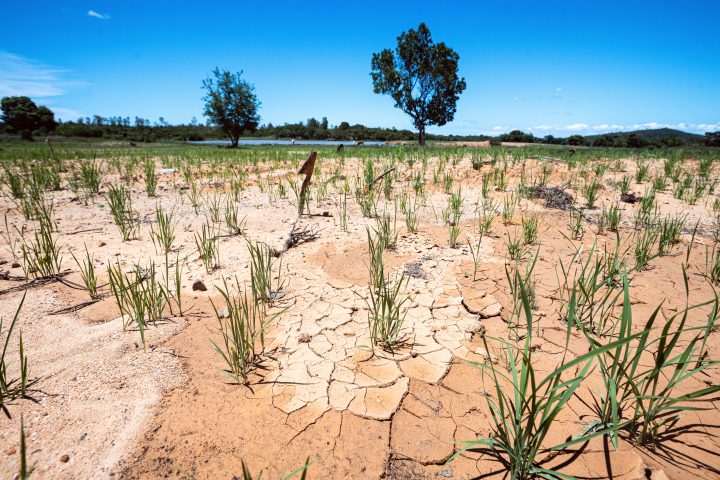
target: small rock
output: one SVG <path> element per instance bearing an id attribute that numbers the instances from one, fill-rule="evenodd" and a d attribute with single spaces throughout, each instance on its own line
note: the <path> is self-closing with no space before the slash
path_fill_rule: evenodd
<path id="1" fill-rule="evenodd" d="M 83 433 L 80 437 L 80 439 L 81 441 L 85 439 L 87 435 L 87 433 Z"/>
<path id="2" fill-rule="evenodd" d="M 21 264 L 17 262 L 14 262 L 11 264 L 11 268 L 17 268 L 21 267 Z"/>
<path id="3" fill-rule="evenodd" d="M 98 247 L 102 247 L 106 245 L 106 242 L 102 241 L 101 240 L 98 244 Z"/>
<path id="4" fill-rule="evenodd" d="M 5 454 L 6 454 L 9 456 L 15 455 L 16 453 L 16 452 L 15 448 L 11 447 L 10 447 L 5 450 Z"/>
<path id="5" fill-rule="evenodd" d="M 202 280 L 197 279 L 193 282 L 192 286 L 192 290 L 195 291 L 207 291 L 207 287 L 206 286 Z"/>
<path id="6" fill-rule="evenodd" d="M 68 462 L 70 458 L 69 455 L 65 454 L 66 455 L 62 455 L 59 460 L 63 463 L 67 463 Z"/>
<path id="7" fill-rule="evenodd" d="M 309 334 L 305 333 L 303 333 L 298 336 L 298 342 L 301 343 L 308 343 L 310 342 L 312 338 Z"/>

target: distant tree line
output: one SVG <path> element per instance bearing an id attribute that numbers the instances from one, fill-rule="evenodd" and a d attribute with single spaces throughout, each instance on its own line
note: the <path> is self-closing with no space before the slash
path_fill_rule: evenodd
<path id="1" fill-rule="evenodd" d="M 140 117 L 117 116 L 105 117 L 97 115 L 64 122 L 55 121 L 53 112 L 45 106 L 37 106 L 29 97 L 6 97 L 1 100 L 0 133 L 20 136 L 26 138 L 51 134 L 58 136 L 88 138 L 102 138 L 135 142 L 218 140 L 228 138 L 220 127 L 201 123 L 194 118 L 187 124 L 172 125 L 162 117 L 155 121 Z M 704 137 L 693 135 L 687 139 L 668 134 L 660 138 L 651 138 L 635 133 L 618 133 L 589 136 L 574 135 L 564 138 L 551 135 L 540 137 L 517 129 L 494 137 L 483 135 L 427 135 L 427 139 L 433 141 L 489 141 L 495 144 L 502 142 L 537 143 L 560 145 L 633 148 L 656 148 L 698 144 L 704 144 L 711 147 L 720 147 L 720 132 L 706 133 Z M 310 118 L 305 121 L 280 125 L 266 124 L 251 130 L 242 131 L 243 137 L 258 138 L 322 140 L 416 141 L 418 135 L 410 130 L 390 128 L 376 128 L 342 122 L 338 125 L 330 125 L 326 116 L 320 119 Z"/>

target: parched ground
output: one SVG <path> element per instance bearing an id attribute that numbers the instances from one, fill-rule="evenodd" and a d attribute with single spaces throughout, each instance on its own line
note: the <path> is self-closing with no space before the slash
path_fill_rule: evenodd
<path id="1" fill-rule="evenodd" d="M 143 219 L 138 239 L 123 243 L 102 194 L 82 204 L 68 191 L 54 192 L 55 216 L 69 281 L 80 282 L 70 251 L 80 256 L 88 246 L 104 284 L 108 261 L 129 268 L 135 263 L 165 262 L 155 251 L 149 233 L 157 201 L 177 219 L 175 249 L 183 259 L 184 317 L 171 317 L 148 329 L 147 348 L 143 348 L 137 331 L 124 331 L 112 296 L 72 312 L 51 314 L 88 299 L 86 293 L 57 282 L 18 291 L 19 280 L 0 280 L 0 317 L 10 319 L 26 291 L 19 323 L 34 380 L 30 400 L 18 400 L 8 407 L 13 419 L 0 417 L 0 478 L 12 478 L 17 471 L 19 418 L 24 417 L 30 462 L 39 478 L 230 478 L 241 473 L 241 460 L 265 478 L 280 478 L 310 459 L 309 478 L 502 478 L 506 468 L 486 452 L 469 451 L 448 462 L 463 442 L 491 434 L 487 395 L 495 395 L 493 383 L 468 361 L 503 363 L 501 347 L 491 343 L 488 351 L 481 335 L 516 341 L 518 330 L 508 323 L 513 304 L 506 276 L 507 238 L 521 232 L 521 213 L 534 211 L 540 215 L 539 242 L 528 248 L 527 259 L 540 248 L 535 272 L 536 292 L 533 355 L 539 374 L 554 370 L 563 357 L 566 330 L 559 315 L 558 265 L 568 263 L 580 244 L 614 247 L 615 233 L 595 234 L 598 209 L 586 210 L 584 239 L 569 241 L 568 212 L 544 208 L 544 201 L 523 199 L 511 224 L 503 225 L 498 217 L 482 243 L 481 260 L 476 280 L 466 237 L 476 240 L 474 208 L 481 195 L 480 180 L 490 167 L 474 172 L 468 158 L 449 168 L 464 196 L 461 245 L 452 249 L 440 213 L 447 205 L 447 195 L 431 182 L 432 161 L 426 176 L 427 205 L 420 210 L 419 232 L 408 233 L 398 212 L 398 243 L 384 255 L 386 271 L 409 274 L 407 314 L 403 330 L 407 345 L 392 353 L 371 349 L 365 299 L 368 289 L 366 226 L 375 226 L 348 194 L 348 232 L 339 228 L 337 202 L 341 178 L 329 183 L 328 198 L 311 200 L 312 216 L 303 217 L 298 224 L 318 233 L 317 239 L 292 247 L 281 259 L 285 294 L 270 312 L 283 312 L 268 330 L 265 360 L 246 387 L 229 382 L 222 359 L 209 340 L 220 340 L 212 303 L 223 304 L 215 287 L 234 280 L 249 281 L 249 258 L 246 241 L 262 241 L 279 249 L 298 214 L 292 198 L 271 198 L 266 182 L 285 176 L 295 178 L 293 164 L 251 170 L 248 186 L 237 203 L 241 217 L 247 216 L 246 235 L 221 238 L 221 268 L 206 274 L 192 240 L 216 194 L 225 199 L 227 183 L 210 172 L 199 215 L 189 203 L 182 174 L 161 171 L 157 198 L 147 198 L 141 180 L 133 183 L 133 202 Z M 548 458 L 547 465 L 584 478 L 719 478 L 717 402 L 707 401 L 707 410 L 687 413 L 679 430 L 654 449 L 639 448 L 622 440 L 617 451 L 600 438 Z M 701 221 L 690 257 L 690 303 L 710 300 L 713 291 L 702 275 L 714 221 L 712 195 L 691 206 L 675 199 L 669 189 L 656 196 L 662 214 L 686 212 L 688 229 L 672 254 L 656 258 L 632 279 L 631 300 L 636 321 L 640 326 L 659 304 L 664 319 L 686 306 L 681 271 L 692 226 Z M 549 441 L 557 443 L 578 432 L 591 421 L 588 392 L 599 385 L 592 376 L 554 424 Z M 497 202 L 516 189 L 522 172 L 540 172 L 541 162 L 530 160 L 512 167 L 506 192 L 492 191 Z M 624 173 L 606 172 L 598 206 L 620 197 L 611 182 Z M 0 211 L 7 213 L 10 226 L 26 223 L 16 205 L 7 196 L 0 198 Z M 623 242 L 632 246 L 634 205 L 619 203 L 624 212 Z M 3 237 L 0 269 L 10 275 L 22 275 Z M 411 191 L 412 173 L 402 164 L 394 191 Z M 338 160 L 324 159 L 313 184 L 330 179 Z M 566 183 L 571 172 L 557 161 L 548 184 Z M 689 382 L 687 388 L 717 384 L 718 372 L 714 370 Z M 587 340 L 575 333 L 568 348 L 573 355 L 587 352 Z M 359 159 L 345 159 L 344 175 L 350 180 L 363 168 Z M 12 339 L 9 349 L 10 369 L 16 368 L 17 341 Z M 692 312 L 690 324 L 701 325 L 708 308 Z M 720 358 L 717 337 L 711 336 L 709 357 Z M 193 291 L 190 286 L 200 278 L 208 291 Z M 650 186 L 633 184 L 632 189 L 640 195 Z M 636 164 L 627 160 L 625 173 L 632 173 Z M 105 182 L 119 181 L 109 173 Z"/>

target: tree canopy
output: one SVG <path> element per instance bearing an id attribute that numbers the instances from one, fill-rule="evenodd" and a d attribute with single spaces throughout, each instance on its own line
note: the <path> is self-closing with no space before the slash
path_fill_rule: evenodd
<path id="1" fill-rule="evenodd" d="M 441 126 L 453 120 L 459 95 L 467 88 L 464 78 L 459 78 L 458 73 L 459 55 L 443 43 L 433 43 L 429 28 L 422 22 L 416 31 L 412 29 L 399 35 L 395 52 L 389 49 L 373 54 L 371 75 L 375 94 L 389 94 L 395 102 L 395 107 L 401 109 L 412 118 L 413 123 L 419 134 L 419 143 L 424 146 L 426 126 L 433 125 Z"/>
<path id="2" fill-rule="evenodd" d="M 217 125 L 230 137 L 232 147 L 237 147 L 240 136 L 244 131 L 256 131 L 260 118 L 257 112 L 260 104 L 255 94 L 254 87 L 248 82 L 241 78 L 242 72 L 233 73 L 216 68 L 212 73 L 213 76 L 204 80 L 203 87 L 206 91 L 204 113 L 212 124 Z"/>
<path id="3" fill-rule="evenodd" d="M 18 133 L 24 138 L 31 139 L 34 131 L 41 130 L 48 132 L 54 130 L 57 125 L 54 118 L 54 113 L 48 108 L 44 106 L 37 106 L 33 100 L 26 96 L 15 96 L 11 97 L 5 97 L 0 100 L 0 107 L 2 111 L 1 119 L 12 131 Z"/>

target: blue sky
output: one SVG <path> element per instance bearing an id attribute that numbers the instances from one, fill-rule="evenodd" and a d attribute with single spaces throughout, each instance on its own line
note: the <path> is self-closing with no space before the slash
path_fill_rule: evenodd
<path id="1" fill-rule="evenodd" d="M 499 1 L 452 2 L 448 1 L 364 2 L 203 1 L 70 0 L 63 2 L 6 0 L 0 7 L 3 19 L 0 35 L 0 96 L 25 94 L 54 110 L 57 116 L 68 121 L 79 116 L 141 116 L 155 121 L 161 116 L 172 123 L 188 123 L 193 116 L 202 121 L 202 81 L 215 66 L 240 71 L 257 87 L 263 121 L 277 124 L 327 116 L 332 125 L 345 121 L 373 126 L 412 128 L 409 120 L 388 97 L 373 94 L 369 72 L 372 53 L 395 45 L 397 35 L 426 21 L 436 41 L 443 41 L 460 54 L 460 71 L 469 86 L 460 98 L 454 122 L 428 131 L 450 134 L 496 134 L 518 128 L 542 136 L 592 133 L 669 126 L 699 133 L 720 129 L 720 35 L 716 34 L 720 11 L 720 0 L 503 2 Z"/>

